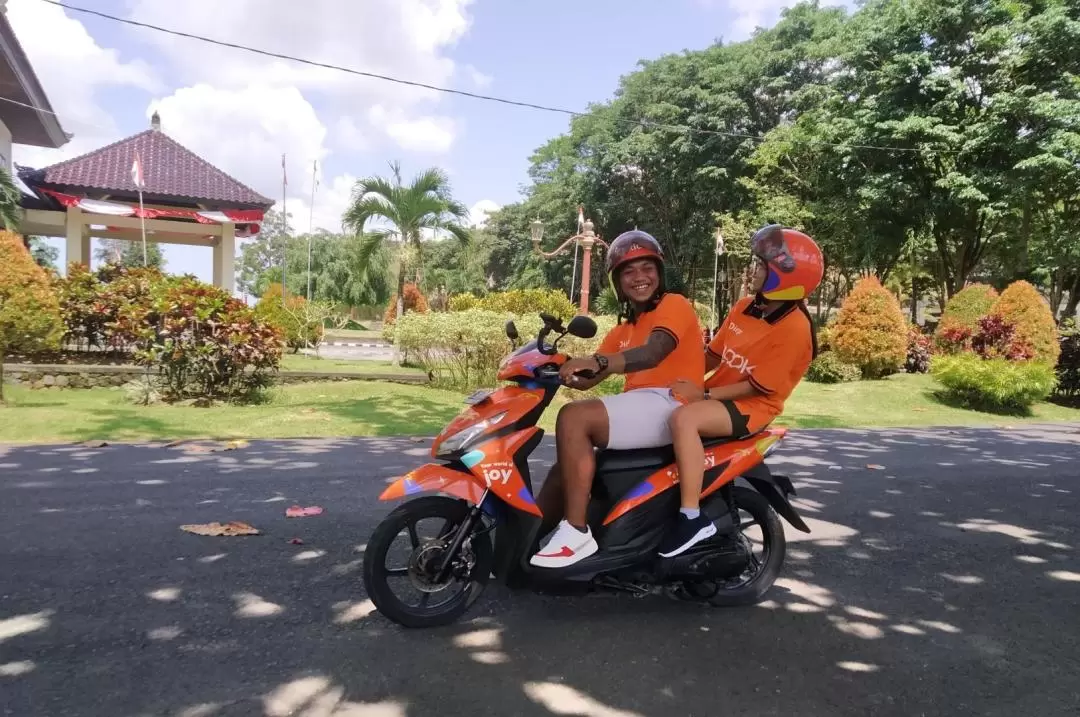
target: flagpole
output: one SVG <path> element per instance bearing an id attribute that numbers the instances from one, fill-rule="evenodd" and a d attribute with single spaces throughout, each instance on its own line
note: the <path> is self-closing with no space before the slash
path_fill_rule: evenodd
<path id="1" fill-rule="evenodd" d="M 307 300 L 311 302 L 311 278 L 312 256 L 313 211 L 317 184 L 317 160 L 313 161 L 313 183 L 311 201 L 309 209 L 308 253 L 307 282 Z"/>
<path id="2" fill-rule="evenodd" d="M 145 221 L 143 201 L 143 194 L 140 186 L 138 192 L 139 200 L 141 232 L 142 236 L 142 245 L 144 264 L 144 268 L 148 266 Z"/>
<path id="3" fill-rule="evenodd" d="M 286 201 L 287 185 L 286 162 L 286 155 L 284 152 L 282 155 L 282 198 L 284 226 L 282 262 L 282 304 L 285 305 L 286 290 L 287 243 L 288 244 L 289 225 Z"/>

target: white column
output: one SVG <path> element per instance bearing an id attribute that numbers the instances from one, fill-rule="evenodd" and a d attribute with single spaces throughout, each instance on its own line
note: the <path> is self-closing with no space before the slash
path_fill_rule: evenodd
<path id="1" fill-rule="evenodd" d="M 66 213 L 66 247 L 65 266 L 75 262 L 82 263 L 89 267 L 91 262 L 89 228 L 84 225 L 82 211 L 79 207 L 68 207 Z"/>
<path id="2" fill-rule="evenodd" d="M 222 225 L 222 234 L 214 245 L 213 250 L 213 284 L 227 291 L 230 295 L 234 294 L 235 288 L 235 225 L 230 222 Z"/>

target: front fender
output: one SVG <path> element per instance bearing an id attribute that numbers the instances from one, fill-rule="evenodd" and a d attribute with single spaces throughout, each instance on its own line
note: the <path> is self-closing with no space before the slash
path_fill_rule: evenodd
<path id="1" fill-rule="evenodd" d="M 473 474 L 456 470 L 444 464 L 428 463 L 393 481 L 379 496 L 379 501 L 389 501 L 426 492 L 440 492 L 464 499 L 475 505 L 479 504 L 483 497 L 486 488 Z"/>

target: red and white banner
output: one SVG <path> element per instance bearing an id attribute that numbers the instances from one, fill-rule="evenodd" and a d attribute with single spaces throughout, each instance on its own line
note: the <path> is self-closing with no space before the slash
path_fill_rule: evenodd
<path id="1" fill-rule="evenodd" d="M 144 179 L 142 167 L 139 155 L 136 153 L 131 170 L 132 179 L 135 185 L 141 190 L 144 186 Z"/>
<path id="2" fill-rule="evenodd" d="M 204 211 L 178 208 L 174 209 L 143 208 L 119 202 L 95 200 L 42 188 L 39 190 L 54 198 L 65 207 L 76 206 L 89 213 L 113 216 L 136 216 L 149 219 L 166 218 L 189 218 L 203 224 L 237 223 L 236 236 L 251 236 L 259 232 L 259 223 L 263 220 L 265 212 L 261 209 L 245 210 Z"/>

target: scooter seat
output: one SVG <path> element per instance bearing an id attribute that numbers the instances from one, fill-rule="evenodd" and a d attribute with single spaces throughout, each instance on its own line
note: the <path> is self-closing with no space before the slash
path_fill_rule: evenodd
<path id="1" fill-rule="evenodd" d="M 616 472 L 632 470 L 658 469 L 675 462 L 674 446 L 668 445 L 660 447 L 624 450 L 603 450 L 598 453 L 596 460 L 596 473 L 607 472 Z M 749 436 L 737 437 L 703 438 L 703 447 L 708 448 L 746 438 Z"/>

